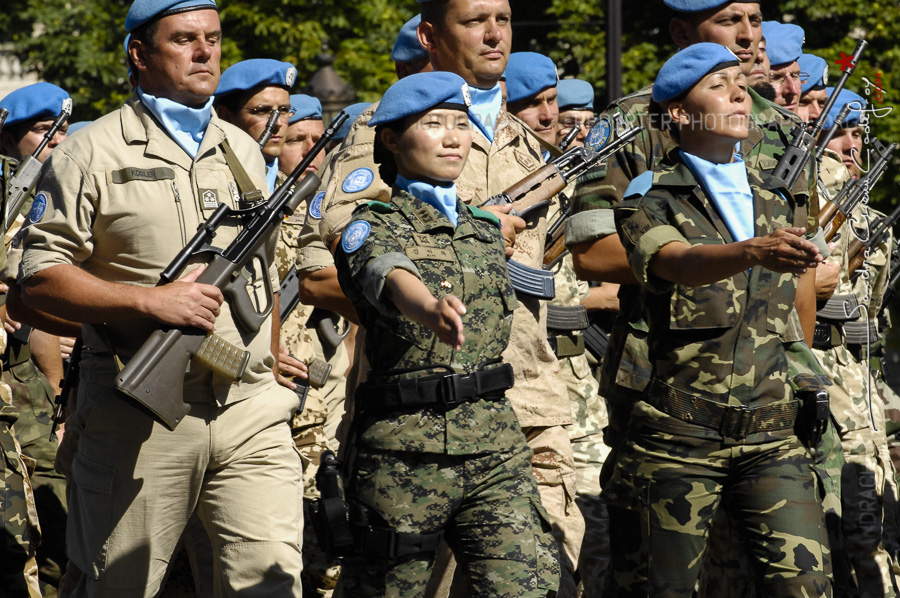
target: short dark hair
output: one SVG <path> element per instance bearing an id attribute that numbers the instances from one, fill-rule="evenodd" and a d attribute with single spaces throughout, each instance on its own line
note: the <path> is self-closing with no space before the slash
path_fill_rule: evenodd
<path id="1" fill-rule="evenodd" d="M 137 28 L 131 34 L 131 41 L 140 41 L 143 46 L 151 50 L 155 48 L 155 37 L 159 27 L 160 18 L 155 18 Z M 130 54 L 126 50 L 126 60 L 129 70 L 137 81 L 139 78 L 139 72 L 131 59 Z"/>
<path id="2" fill-rule="evenodd" d="M 421 14 L 422 20 L 440 28 L 444 23 L 445 17 L 449 0 L 431 0 L 421 4 Z"/>

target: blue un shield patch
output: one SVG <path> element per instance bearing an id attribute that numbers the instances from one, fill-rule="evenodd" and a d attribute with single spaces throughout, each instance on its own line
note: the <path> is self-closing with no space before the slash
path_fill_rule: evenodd
<path id="1" fill-rule="evenodd" d="M 601 116 L 592 128 L 585 140 L 585 148 L 590 151 L 595 152 L 599 151 L 607 144 L 610 139 L 612 130 L 611 124 L 607 116 Z"/>
<path id="2" fill-rule="evenodd" d="M 322 219 L 321 207 L 325 192 L 323 191 L 316 194 L 310 203 L 309 208 L 309 216 L 314 219 Z"/>
<path id="3" fill-rule="evenodd" d="M 374 174 L 371 169 L 363 167 L 352 171 L 345 179 L 342 184 L 342 190 L 346 193 L 354 193 L 362 191 L 369 187 L 374 179 Z"/>
<path id="4" fill-rule="evenodd" d="M 48 195 L 44 192 L 39 192 L 36 196 L 32 204 L 31 210 L 29 216 L 30 223 L 38 223 L 45 215 L 48 202 Z"/>
<path id="5" fill-rule="evenodd" d="M 363 221 L 355 221 L 345 231 L 342 236 L 341 244 L 343 249 L 346 254 L 350 254 L 358 250 L 363 244 L 369 235 L 371 228 L 370 223 Z"/>

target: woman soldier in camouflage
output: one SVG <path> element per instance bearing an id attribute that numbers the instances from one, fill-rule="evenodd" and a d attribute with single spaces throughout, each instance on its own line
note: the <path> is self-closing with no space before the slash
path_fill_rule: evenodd
<path id="1" fill-rule="evenodd" d="M 506 268 L 503 238 L 495 216 L 457 201 L 455 182 L 463 168 L 472 142 L 466 106 L 470 103 L 465 80 L 450 72 L 413 74 L 389 88 L 369 124 L 377 127 L 375 156 L 383 179 L 394 186 L 391 203 L 370 202 L 358 208 L 335 253 L 340 283 L 366 330 L 366 355 L 372 369 L 355 394 L 354 453 L 347 496 L 355 544 L 354 556 L 346 559 L 342 579 L 345 596 L 421 596 L 426 588 L 439 540 L 445 539 L 465 572 L 471 596 L 545 596 L 556 590 L 559 572 L 556 551 L 531 471 L 531 453 L 505 392 L 513 384 L 512 368 L 499 359 L 508 342 L 515 299 Z M 357 173 L 360 178 L 376 176 L 370 171 Z M 351 176 L 343 185 L 356 184 Z"/>
<path id="2" fill-rule="evenodd" d="M 802 237 L 807 217 L 807 198 L 792 196 L 781 181 L 748 167 L 735 152 L 736 144 L 747 137 L 751 100 L 737 59 L 726 47 L 702 42 L 679 52 L 662 67 L 651 96 L 678 132 L 680 143 L 656 169 L 634 179 L 616 213 L 616 225 L 641 288 L 641 302 L 648 322 L 653 378 L 646 394 L 634 406 L 622 451 L 604 495 L 610 505 L 613 564 L 612 596 L 690 597 L 697 579 L 711 523 L 719 507 L 728 509 L 754 562 L 760 596 L 831 596 L 831 585 L 826 571 L 827 541 L 810 450 L 798 439 L 801 405 L 791 389 L 782 337 L 796 295 L 796 275 L 822 261 L 815 246 Z"/>

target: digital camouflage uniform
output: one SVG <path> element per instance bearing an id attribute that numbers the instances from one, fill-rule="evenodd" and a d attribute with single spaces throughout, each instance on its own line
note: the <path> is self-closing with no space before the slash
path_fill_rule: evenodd
<path id="1" fill-rule="evenodd" d="M 701 560 L 714 515 L 721 505 L 727 507 L 753 557 L 766 596 L 831 596 L 831 583 L 826 573 L 827 539 L 813 460 L 793 429 L 799 408 L 790 387 L 784 336 L 788 332 L 796 285 L 794 277 L 758 267 L 712 284 L 695 287 L 676 286 L 649 273 L 648 264 L 659 249 L 670 242 L 722 245 L 733 241 L 730 232 L 676 151 L 654 174 L 651 191 L 616 206 L 616 225 L 639 283 L 649 331 L 649 354 L 655 367 L 648 392 L 634 406 L 612 477 L 603 492 L 610 507 L 613 544 L 612 596 L 690 596 L 700 573 Z M 754 194 L 754 218 L 757 236 L 807 222 L 806 196 L 795 200 L 777 179 L 748 167 L 748 175 Z M 732 417 L 748 407 L 754 414 L 750 419 Z"/>
<path id="2" fill-rule="evenodd" d="M 555 543 L 529 467 L 532 455 L 509 401 L 500 393 L 485 395 L 454 405 L 386 406 L 360 386 L 356 398 L 354 461 L 347 496 L 353 522 L 409 533 L 441 532 L 466 572 L 469 590 L 475 596 L 546 596 L 557 589 L 559 572 Z M 335 258 L 343 292 L 353 301 L 362 326 L 367 329 L 366 350 L 372 368 L 365 384 L 398 382 L 422 377 L 426 373 L 470 373 L 482 368 L 497 368 L 508 339 L 517 302 L 508 277 L 497 219 L 492 215 L 457 203 L 459 220 L 455 229 L 442 213 L 399 190 L 388 204 L 374 202 L 359 208 Z M 402 268 L 419 277 L 437 299 L 453 293 L 467 306 L 462 319 L 466 343 L 456 352 L 428 329 L 404 317 L 384 295 L 385 277 L 395 268 Z M 371 554 L 345 560 L 342 587 L 346 596 L 420 596 L 428 582 L 435 555 L 433 551 L 383 559 Z M 365 222 L 372 228 L 354 245 L 346 237 Z M 354 539 L 357 546 L 367 543 L 365 536 Z"/>
<path id="3" fill-rule="evenodd" d="M 866 238 L 880 214 L 860 203 L 842 228 L 834 253 L 842 265 L 841 276 L 835 295 L 855 295 L 859 305 L 857 321 L 844 323 L 842 328 L 833 327 L 832 348 L 817 352 L 823 365 L 832 375 L 834 382 L 831 407 L 840 432 L 845 461 L 841 478 L 844 541 L 860 596 L 896 596 L 898 592 L 894 571 L 893 557 L 884 544 L 885 510 L 896 510 L 896 484 L 885 431 L 884 405 L 875 386 L 876 377 L 870 369 L 867 349 L 862 345 L 848 344 L 845 334 L 847 327 L 875 320 L 888 277 L 890 240 L 871 249 L 855 282 L 850 279 L 848 247 L 856 236 Z M 823 160 L 821 179 L 830 197 L 834 197 L 849 176 L 839 158 L 829 151 Z M 872 335 L 871 346 L 878 344 L 877 335 Z"/>
<path id="4" fill-rule="evenodd" d="M 517 385 L 507 393 L 530 446 L 534 450 L 533 468 L 543 504 L 549 514 L 555 535 L 563 548 L 565 562 L 560 597 L 574 593 L 573 563 L 578 562 L 584 524 L 581 514 L 575 503 L 576 485 L 575 463 L 570 441 L 564 426 L 572 422 L 567 392 L 559 380 L 559 364 L 547 340 L 545 303 L 532 298 L 520 297 L 514 320 L 509 344 L 503 354 L 504 360 L 514 366 Z M 373 104 L 360 115 L 331 164 L 319 227 L 320 236 L 307 256 L 326 265 L 323 249 L 339 237 L 357 204 L 369 200 L 389 201 L 390 189 L 380 178 L 373 158 L 374 132 L 367 124 L 378 104 Z M 496 123 L 493 144 L 473 126 L 473 141 L 466 165 L 456 182 L 458 196 L 465 203 L 477 205 L 510 187 L 542 165 L 542 149 L 536 138 L 521 121 L 501 110 Z M 546 210 L 540 210 L 529 218 L 529 227 L 517 236 L 513 258 L 527 266 L 541 268 L 547 228 Z M 371 185 L 351 193 L 343 190 L 345 181 L 361 169 L 369 169 L 374 175 Z M 357 338 L 357 357 L 363 340 Z"/>

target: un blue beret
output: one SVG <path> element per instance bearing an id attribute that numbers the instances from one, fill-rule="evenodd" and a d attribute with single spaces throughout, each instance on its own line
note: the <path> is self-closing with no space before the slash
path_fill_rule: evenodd
<path id="1" fill-rule="evenodd" d="M 665 102 L 679 97 L 686 93 L 698 82 L 709 73 L 740 64 L 735 54 L 727 48 L 719 44 L 703 42 L 691 45 L 675 54 L 662 66 L 652 87 L 652 99 L 657 102 Z"/>
<path id="2" fill-rule="evenodd" d="M 802 54 L 798 61 L 801 72 L 808 75 L 806 82 L 801 85 L 801 93 L 805 93 L 811 90 L 824 87 L 827 83 L 827 62 L 823 59 L 817 56 L 810 54 Z"/>
<path id="3" fill-rule="evenodd" d="M 135 0 L 128 11 L 125 22 L 125 31 L 130 33 L 137 28 L 155 18 L 185 12 L 202 9 L 218 9 L 215 0 Z"/>
<path id="4" fill-rule="evenodd" d="M 665 5 L 678 12 L 689 13 L 693 13 L 711 9 L 731 3 L 737 0 L 664 0 Z M 749 2 L 754 0 L 743 0 Z"/>
<path id="5" fill-rule="evenodd" d="M 272 86 L 278 86 L 290 89 L 293 85 L 296 78 L 296 69 L 291 63 L 268 59 L 248 59 L 233 65 L 222 73 L 215 95 L 220 97 L 234 92 L 249 90 L 261 85 Z"/>
<path id="6" fill-rule="evenodd" d="M 557 85 L 557 101 L 560 112 L 567 110 L 593 110 L 594 90 L 591 84 L 585 81 L 577 79 L 561 79 Z"/>
<path id="7" fill-rule="evenodd" d="M 803 29 L 797 25 L 780 23 L 776 21 L 764 21 L 762 25 L 762 32 L 766 42 L 766 50 L 772 66 L 790 63 L 799 59 L 802 53 L 802 48 L 805 34 Z"/>
<path id="8" fill-rule="evenodd" d="M 333 138 L 333 141 L 341 141 L 346 138 L 354 121 L 359 117 L 359 115 L 371 105 L 370 103 L 355 103 L 344 108 L 343 111 L 348 114 L 348 118 L 337 132 Z"/>
<path id="9" fill-rule="evenodd" d="M 11 92 L 0 101 L 0 108 L 6 108 L 9 112 L 5 125 L 11 125 L 20 122 L 41 117 L 54 118 L 60 114 L 63 101 L 70 97 L 66 91 L 55 85 L 44 82 L 39 82 Z"/>
<path id="10" fill-rule="evenodd" d="M 504 73 L 506 80 L 508 102 L 515 102 L 530 97 L 548 88 L 557 86 L 558 77 L 555 65 L 549 57 L 538 53 L 530 52 L 519 52 L 510 54 L 506 69 Z"/>
<path id="11" fill-rule="evenodd" d="M 425 111 L 442 104 L 458 105 L 462 109 L 472 104 L 468 85 L 459 75 L 443 71 L 419 73 L 407 76 L 391 86 L 385 93 L 368 126 L 373 126 L 394 121 Z"/>
<path id="12" fill-rule="evenodd" d="M 295 113 L 289 118 L 289 124 L 293 124 L 301 120 L 322 120 L 323 116 L 321 103 L 317 98 L 303 94 L 294 94 L 290 96 L 290 104 Z"/>
<path id="13" fill-rule="evenodd" d="M 417 28 L 422 19 L 420 13 L 406 22 L 402 27 L 399 33 L 390 56 L 392 62 L 409 62 L 428 55 L 428 52 L 422 46 L 417 37 Z"/>
<path id="14" fill-rule="evenodd" d="M 89 125 L 94 121 L 79 121 L 74 123 L 73 123 L 68 126 L 67 135 L 71 135 Z"/>
<path id="15" fill-rule="evenodd" d="M 837 116 L 845 104 L 851 103 L 851 110 L 848 114 L 843 123 L 843 127 L 854 127 L 859 125 L 861 115 L 860 111 L 866 104 L 866 100 L 861 96 L 847 89 L 842 89 L 838 95 L 836 100 L 827 115 L 823 124 L 823 131 L 832 127 Z M 834 91 L 834 87 L 826 87 L 829 98 Z"/>

